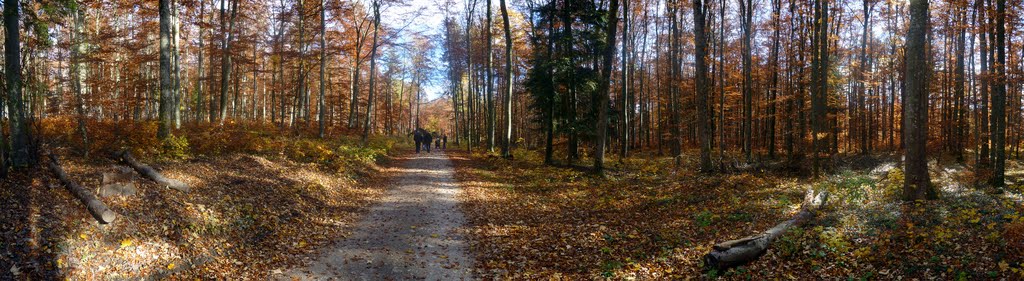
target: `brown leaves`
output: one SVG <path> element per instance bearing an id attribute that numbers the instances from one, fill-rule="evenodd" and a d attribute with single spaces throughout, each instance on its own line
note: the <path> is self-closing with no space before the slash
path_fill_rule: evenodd
<path id="1" fill-rule="evenodd" d="M 461 184 L 466 189 L 463 208 L 469 218 L 477 269 L 484 278 L 537 279 L 554 278 L 577 279 L 678 279 L 722 276 L 732 279 L 847 279 L 928 276 L 939 279 L 1009 277 L 1022 269 L 1022 257 L 998 246 L 1021 240 L 1014 225 L 1003 214 L 1018 216 L 1023 211 L 1019 203 L 1005 204 L 976 193 L 916 207 L 902 207 L 886 195 L 890 179 L 875 180 L 860 172 L 839 175 L 818 181 L 763 172 L 710 175 L 699 175 L 684 169 L 673 175 L 669 159 L 645 155 L 610 166 L 609 176 L 599 179 L 571 168 L 542 166 L 535 152 L 524 152 L 513 161 L 458 154 L 453 157 Z M 751 264 L 724 272 L 705 272 L 700 258 L 714 243 L 751 235 L 790 217 L 797 209 L 807 185 L 837 191 L 839 206 L 824 209 L 820 218 L 807 227 L 792 229 L 771 246 L 767 254 Z"/>

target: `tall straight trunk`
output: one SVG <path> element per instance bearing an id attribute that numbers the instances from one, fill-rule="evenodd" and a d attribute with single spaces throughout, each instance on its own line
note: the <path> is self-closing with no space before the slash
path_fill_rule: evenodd
<path id="1" fill-rule="evenodd" d="M 502 149 L 502 156 L 506 158 L 512 158 L 511 152 L 512 134 L 513 129 L 512 124 L 512 97 L 514 81 L 512 79 L 512 52 L 513 46 L 507 7 L 505 0 L 500 0 L 500 8 L 504 25 L 505 49 L 505 73 L 506 89 L 504 98 L 506 130 Z M 614 5 L 617 0 L 612 0 Z"/>
<path id="2" fill-rule="evenodd" d="M 198 42 L 199 46 L 198 51 L 198 57 L 197 61 L 198 73 L 195 84 L 196 98 L 195 108 L 194 106 L 195 115 L 194 117 L 196 122 L 202 119 L 202 113 L 204 112 L 203 91 L 204 91 L 203 82 L 205 76 L 203 59 L 205 50 L 204 39 L 204 31 L 205 29 L 203 24 L 198 24 L 199 31 Z M 199 0 L 198 4 L 200 7 L 199 21 L 205 20 L 205 10 L 206 4 Z"/>
<path id="3" fill-rule="evenodd" d="M 325 134 L 325 111 L 326 111 L 324 99 L 325 99 L 325 77 L 326 55 L 326 43 L 325 38 L 326 26 L 325 22 L 326 6 L 326 0 L 321 0 L 320 27 L 321 31 L 320 36 L 320 62 L 319 85 L 318 112 L 318 137 L 323 138 Z"/>
<path id="4" fill-rule="evenodd" d="M 473 98 L 478 94 L 474 86 L 475 82 L 472 55 L 472 38 L 471 34 L 473 21 L 472 18 L 476 4 L 476 0 L 466 2 L 468 6 L 466 18 L 466 45 L 467 69 L 468 83 L 467 88 L 471 88 L 466 96 L 469 113 L 466 119 L 466 131 L 465 135 L 467 152 L 472 153 L 474 130 L 475 122 L 471 119 L 475 117 L 474 112 L 474 102 Z"/>
<path id="5" fill-rule="evenodd" d="M 368 139 L 371 132 L 372 132 L 371 123 L 373 115 L 375 94 L 376 88 L 375 82 L 376 74 L 376 60 L 378 37 L 378 33 L 380 22 L 380 11 L 379 13 L 380 0 L 374 0 L 373 3 L 373 35 L 370 58 L 369 89 L 367 111 L 365 118 L 362 139 L 364 145 L 368 144 Z"/>
<path id="6" fill-rule="evenodd" d="M 180 104 L 182 96 L 181 89 L 180 51 L 179 35 L 180 29 L 180 19 L 179 4 L 172 0 L 171 7 L 171 20 L 173 25 L 171 30 L 172 36 L 172 54 L 173 58 L 172 65 L 172 78 L 173 82 L 172 89 L 172 108 L 171 112 L 174 126 L 176 129 L 181 127 L 181 108 Z"/>
<path id="7" fill-rule="evenodd" d="M 820 153 L 823 147 L 821 136 L 828 134 L 826 130 L 826 101 L 827 97 L 828 50 L 828 24 L 829 20 L 828 15 L 828 6 L 829 0 L 816 0 L 814 7 L 814 30 L 812 44 L 812 65 L 811 76 L 812 86 L 811 109 L 812 113 L 811 122 L 812 132 L 813 160 L 812 167 L 815 178 L 819 175 L 819 163 Z"/>
<path id="8" fill-rule="evenodd" d="M 352 62 L 352 68 L 350 74 L 351 87 L 350 91 L 349 116 L 347 125 L 349 129 L 355 128 L 357 122 L 359 82 L 361 76 L 359 72 L 360 71 L 361 55 L 361 47 L 363 43 L 363 38 L 361 34 L 361 27 L 357 31 L 354 52 L 354 58 Z"/>
<path id="9" fill-rule="evenodd" d="M 910 16 L 910 24 L 905 51 L 906 55 L 906 95 L 903 108 L 905 133 L 905 164 L 906 178 L 904 182 L 903 199 L 910 201 L 936 198 L 935 190 L 931 187 L 927 166 L 926 152 L 928 124 L 928 60 L 925 53 L 927 48 L 926 35 L 928 31 L 929 11 L 928 0 L 911 0 L 909 8 Z"/>
<path id="10" fill-rule="evenodd" d="M 700 167 L 701 171 L 707 173 L 712 171 L 711 152 L 711 140 L 713 136 L 709 107 L 708 103 L 710 90 L 708 80 L 707 51 L 706 18 L 705 13 L 706 7 L 701 0 L 693 0 L 694 35 L 695 45 L 695 82 L 698 130 L 700 146 Z"/>
<path id="11" fill-rule="evenodd" d="M 606 145 L 608 134 L 608 109 L 611 90 L 610 86 L 612 71 L 612 66 L 616 49 L 616 36 L 618 20 L 618 0 L 611 0 L 609 7 L 608 21 L 606 29 L 606 45 L 603 51 L 602 79 L 598 89 L 597 139 L 594 150 L 594 169 L 598 174 L 603 173 L 603 165 Z"/>
<path id="12" fill-rule="evenodd" d="M 726 100 L 725 85 L 725 61 L 726 59 L 724 54 L 725 42 L 725 12 L 726 0 L 721 0 L 719 3 L 719 14 L 718 49 L 717 47 L 719 61 L 718 72 L 719 106 L 719 117 L 718 121 L 719 139 L 719 159 L 720 165 L 725 165 L 726 138 L 725 121 L 725 104 Z"/>
<path id="13" fill-rule="evenodd" d="M 485 29 L 486 52 L 487 60 L 485 72 L 486 78 L 485 86 L 486 98 L 486 126 L 488 142 L 488 152 L 494 152 L 495 142 L 495 111 L 493 99 L 494 84 L 493 73 L 492 36 L 491 30 L 492 26 L 492 21 L 491 17 L 492 11 L 492 0 L 487 0 L 486 22 Z"/>
<path id="14" fill-rule="evenodd" d="M 772 0 L 772 15 L 773 33 L 771 57 L 772 61 L 772 73 L 767 103 L 767 129 L 766 127 L 768 142 L 768 157 L 774 159 L 776 150 L 776 101 L 780 86 L 779 77 L 779 73 L 781 70 L 779 66 L 781 22 L 780 23 L 781 5 L 781 0 Z"/>
<path id="15" fill-rule="evenodd" d="M 24 167 L 30 165 L 33 161 L 30 151 L 30 138 L 24 105 L 22 100 L 21 61 L 22 57 L 20 51 L 20 15 L 19 10 L 20 4 L 18 0 L 4 0 L 4 15 L 5 37 L 4 48 L 6 93 L 7 97 L 6 103 L 8 112 L 10 146 L 9 157 L 7 164 L 14 167 Z"/>
<path id="16" fill-rule="evenodd" d="M 227 99 L 231 69 L 231 46 L 234 36 L 234 32 L 233 32 L 237 14 L 238 0 L 230 0 L 232 5 L 230 9 L 230 18 L 222 45 L 221 81 L 219 113 L 219 120 L 222 125 L 227 116 Z M 223 2 L 228 0 L 222 0 L 221 14 L 222 24 L 224 24 L 225 2 Z"/>
<path id="17" fill-rule="evenodd" d="M 669 63 L 670 67 L 669 72 L 669 103 L 670 109 L 669 128 L 672 139 L 670 143 L 672 156 L 675 160 L 675 168 L 680 168 L 682 164 L 682 153 L 681 148 L 682 144 L 680 128 L 681 110 L 679 103 L 678 87 L 680 80 L 680 64 L 679 51 L 680 47 L 679 20 L 679 11 L 680 9 L 678 0 L 672 0 L 670 12 L 670 32 Z"/>
<path id="18" fill-rule="evenodd" d="M 285 91 L 281 85 L 286 81 L 284 75 L 284 59 L 283 55 L 284 51 L 284 45 L 283 32 L 285 20 L 283 16 L 285 12 L 285 7 L 284 0 L 279 0 L 279 19 L 277 33 L 275 38 L 276 42 L 276 50 L 278 58 L 276 65 L 276 79 L 274 82 L 274 89 L 272 93 L 272 112 L 271 121 L 274 122 L 279 116 L 278 126 L 283 126 L 285 119 Z"/>
<path id="19" fill-rule="evenodd" d="M 161 0 L 159 1 L 160 55 L 159 68 L 160 90 L 159 113 L 157 136 L 158 139 L 163 140 L 170 136 L 170 127 L 173 116 L 172 110 L 173 104 L 173 89 L 172 72 L 173 64 L 171 29 L 171 10 L 172 0 Z"/>
<path id="20" fill-rule="evenodd" d="M 753 4 L 752 0 L 738 0 L 741 11 L 743 36 L 743 52 L 742 56 L 743 78 L 742 88 L 743 90 L 743 124 L 742 128 L 743 140 L 743 148 L 744 156 L 747 162 L 751 161 L 752 137 L 752 105 L 753 101 L 752 60 L 752 30 Z"/>
<path id="21" fill-rule="evenodd" d="M 955 47 L 956 59 L 954 88 L 957 104 L 955 108 L 957 118 L 957 122 L 955 126 L 957 136 L 956 136 L 954 152 L 958 162 L 963 162 L 963 154 L 964 154 L 967 125 L 966 121 L 967 117 L 965 98 L 965 66 L 966 36 L 968 20 L 966 16 L 966 1 L 963 6 L 957 5 L 956 13 L 958 18 L 956 22 L 957 27 L 955 37 L 957 42 Z"/>
<path id="22" fill-rule="evenodd" d="M 990 130 L 989 126 L 988 105 L 989 101 L 990 79 L 989 53 L 988 46 L 989 36 L 986 36 L 988 29 L 986 23 L 986 16 L 987 12 L 985 9 L 984 0 L 978 0 L 976 4 L 976 9 L 980 10 L 978 13 L 978 26 L 981 31 L 979 43 L 981 79 L 979 110 L 979 131 L 980 139 L 979 157 L 978 164 L 986 167 L 989 163 L 989 158 L 990 154 L 989 149 Z"/>
<path id="23" fill-rule="evenodd" d="M 871 11 L 873 4 L 873 0 L 863 0 L 863 19 L 862 34 L 860 46 L 860 66 L 857 72 L 857 99 L 856 116 L 858 128 L 859 148 L 862 153 L 868 153 L 869 132 L 866 127 L 863 127 L 867 121 L 868 116 L 865 110 L 865 94 L 867 86 L 865 74 L 869 69 L 868 60 L 867 47 L 869 35 L 871 31 Z"/>
<path id="24" fill-rule="evenodd" d="M 620 103 L 622 105 L 621 114 L 621 118 L 622 128 L 620 132 L 620 162 L 624 160 L 628 155 L 629 145 L 629 128 L 630 124 L 629 120 L 630 112 L 634 109 L 630 107 L 628 102 L 629 98 L 629 66 L 627 44 L 630 31 L 629 20 L 630 11 L 629 6 L 630 1 L 623 1 L 623 26 L 621 50 L 621 75 L 620 86 L 621 90 Z"/>
<path id="25" fill-rule="evenodd" d="M 992 177 L 989 183 L 996 187 L 1004 187 L 1005 160 L 1006 110 L 1006 96 L 1007 92 L 1006 87 L 1006 29 L 1005 25 L 1006 11 L 1006 0 L 995 0 L 996 4 L 996 8 L 993 15 L 995 24 L 995 40 L 992 47 L 996 55 L 994 63 L 991 103 L 992 103 L 991 122 L 991 131 L 993 172 Z"/>
<path id="26" fill-rule="evenodd" d="M 544 161 L 545 165 L 550 165 L 554 164 L 553 156 L 555 128 L 555 117 L 556 99 L 554 74 L 551 66 L 545 66 L 546 73 L 549 85 L 546 95 L 551 98 L 547 101 L 544 125 L 546 133 Z M 553 16 L 547 20 L 548 22 L 547 31 L 548 35 L 547 40 L 547 47 L 545 51 L 546 60 L 550 62 L 553 58 L 552 56 L 554 45 L 554 28 L 553 30 L 554 21 Z M 554 1 L 549 4 L 554 7 Z"/>
<path id="27" fill-rule="evenodd" d="M 87 72 L 84 62 L 84 58 L 87 48 L 84 29 L 85 27 L 85 15 L 84 6 L 76 5 L 76 9 L 72 14 L 74 25 L 71 33 L 73 42 L 71 71 L 72 79 L 72 87 L 75 93 L 76 109 L 78 116 L 78 131 L 83 142 L 85 155 L 88 155 L 89 145 L 88 129 L 86 125 L 86 117 L 84 94 Z"/>
<path id="28" fill-rule="evenodd" d="M 563 53 L 568 54 L 570 64 L 568 76 L 569 77 L 568 94 L 565 98 L 564 108 L 568 116 L 567 121 L 569 128 L 567 146 L 567 162 L 572 165 L 579 157 L 579 132 L 576 128 L 577 114 L 577 89 L 575 73 L 576 59 L 573 55 L 574 49 L 574 38 L 572 24 L 575 20 L 573 15 L 569 11 L 571 1 L 563 1 L 563 5 L 562 12 L 560 16 L 562 21 L 562 35 L 569 40 L 570 44 L 561 44 L 564 49 Z"/>

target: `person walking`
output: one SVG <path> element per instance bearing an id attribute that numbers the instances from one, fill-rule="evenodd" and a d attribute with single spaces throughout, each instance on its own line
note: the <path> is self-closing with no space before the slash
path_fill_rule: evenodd
<path id="1" fill-rule="evenodd" d="M 426 152 L 429 153 L 431 152 L 431 144 L 433 140 L 433 137 L 431 133 L 424 131 L 423 130 L 424 140 L 424 144 L 426 147 Z"/>
<path id="2" fill-rule="evenodd" d="M 442 149 L 446 150 L 447 139 L 447 135 L 445 135 L 447 134 L 443 135 L 441 141 L 442 139 Z"/>
<path id="3" fill-rule="evenodd" d="M 422 130 L 418 128 L 413 131 L 413 136 L 416 147 L 416 154 L 420 153 L 423 141 Z"/>

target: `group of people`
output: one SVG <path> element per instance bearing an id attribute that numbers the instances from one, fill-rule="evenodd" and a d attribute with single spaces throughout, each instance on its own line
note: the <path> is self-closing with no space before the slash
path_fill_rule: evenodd
<path id="1" fill-rule="evenodd" d="M 421 128 L 418 128 L 412 132 L 416 147 L 416 153 L 420 153 L 421 149 L 426 151 L 428 154 L 431 150 L 431 143 L 434 149 L 446 149 L 447 139 L 447 135 L 440 135 L 436 132 L 432 133 L 425 130 Z"/>

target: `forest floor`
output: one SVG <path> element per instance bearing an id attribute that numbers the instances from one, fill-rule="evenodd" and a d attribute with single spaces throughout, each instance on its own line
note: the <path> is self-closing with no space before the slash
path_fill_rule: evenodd
<path id="1" fill-rule="evenodd" d="M 748 171 L 705 175 L 697 172 L 694 154 L 676 171 L 672 159 L 644 153 L 621 161 L 609 158 L 606 176 L 601 178 L 578 166 L 543 166 L 541 153 L 517 151 L 513 161 L 482 154 L 451 153 L 461 185 L 465 188 L 463 199 L 478 276 L 487 279 L 682 279 L 713 278 L 766 280 L 781 279 L 888 279 L 911 278 L 967 280 L 1024 278 L 1024 225 L 1020 178 L 1024 171 L 1017 162 L 1010 163 L 1010 187 L 1000 194 L 989 188 L 977 188 L 975 172 L 953 161 L 932 161 L 931 175 L 941 194 L 939 200 L 904 204 L 898 198 L 903 178 L 897 156 L 851 156 L 834 164 L 831 174 L 815 180 L 804 174 L 754 167 Z M 831 191 L 830 203 L 808 224 L 788 231 L 757 261 L 722 272 L 704 269 L 702 258 L 715 243 L 760 233 L 796 214 L 808 189 Z"/>
<path id="2" fill-rule="evenodd" d="M 449 150 L 447 154 L 413 155 L 394 139 L 373 139 L 366 146 L 353 137 L 314 138 L 312 132 L 282 132 L 275 128 L 235 124 L 212 130 L 203 127 L 183 128 L 176 138 L 161 143 L 153 140 L 154 125 L 89 124 L 93 134 L 91 146 L 74 143 L 73 122 L 44 122 L 42 130 L 70 176 L 91 191 L 100 185 L 102 173 L 117 170 L 118 163 L 106 157 L 111 149 L 126 148 L 170 177 L 193 186 L 186 194 L 137 177 L 132 180 L 140 191 L 133 196 L 100 197 L 119 217 L 110 225 L 99 225 L 46 169 L 23 170 L 2 182 L 0 205 L 6 208 L 0 215 L 0 279 L 44 280 L 141 279 L 269 279 L 300 271 L 313 279 L 348 270 L 372 280 L 378 277 L 516 279 L 685 279 L 708 278 L 743 279 L 1024 279 L 1024 166 L 1017 160 L 1008 162 L 1008 187 L 999 191 L 978 183 L 987 173 L 941 156 L 930 162 L 930 172 L 941 199 L 907 204 L 898 199 L 903 180 L 898 155 L 844 156 L 830 160 L 827 174 L 817 179 L 772 163 L 742 167 L 743 171 L 697 174 L 695 153 L 688 153 L 678 169 L 671 158 L 650 154 L 608 159 L 606 175 L 598 177 L 583 166 L 544 166 L 539 152 L 516 150 L 514 160 Z M 759 233 L 796 214 L 807 190 L 828 190 L 832 195 L 827 206 L 805 225 L 788 231 L 757 261 L 724 271 L 705 270 L 701 259 L 715 243 Z M 90 157 L 80 156 L 82 147 L 92 147 Z M 431 273 L 417 268 L 446 268 Z"/>
<path id="3" fill-rule="evenodd" d="M 281 280 L 323 280 L 327 279 L 352 280 L 472 280 L 473 258 L 467 254 L 469 245 L 461 232 L 466 222 L 458 206 L 457 195 L 461 192 L 454 180 L 452 164 L 443 151 L 436 150 L 432 153 L 411 154 L 403 161 L 386 196 L 372 206 L 369 211 L 339 243 L 328 247 L 314 260 L 304 262 L 304 266 L 274 277 Z"/>
<path id="4" fill-rule="evenodd" d="M 99 197 L 119 216 L 113 223 L 101 226 L 49 171 L 41 169 L 22 171 L 5 180 L 0 191 L 0 203 L 5 209 L 0 215 L 0 279 L 30 280 L 161 279 L 265 279 L 273 273 L 304 264 L 306 258 L 348 234 L 361 216 L 384 196 L 393 176 L 404 172 L 399 168 L 409 151 L 400 149 L 392 139 L 375 139 L 367 146 L 359 145 L 358 138 L 346 137 L 321 140 L 314 137 L 287 136 L 270 128 L 231 126 L 211 132 L 201 128 L 187 129 L 178 136 L 191 142 L 184 151 L 171 147 L 149 151 L 138 147 L 159 147 L 145 144 L 146 139 L 135 135 L 151 135 L 150 127 L 127 128 L 118 135 L 100 124 L 91 129 L 95 136 L 93 146 L 109 148 L 118 142 L 133 150 L 141 161 L 149 163 L 168 177 L 183 181 L 193 188 L 186 193 L 167 188 L 137 176 L 132 180 L 139 190 L 134 196 Z M 99 148 L 89 158 L 65 149 L 53 151 L 62 156 L 62 165 L 72 179 L 95 193 L 104 172 L 116 171 L 118 164 Z M 62 130 L 58 124 L 55 129 L 44 129 L 52 141 L 76 130 Z"/>

